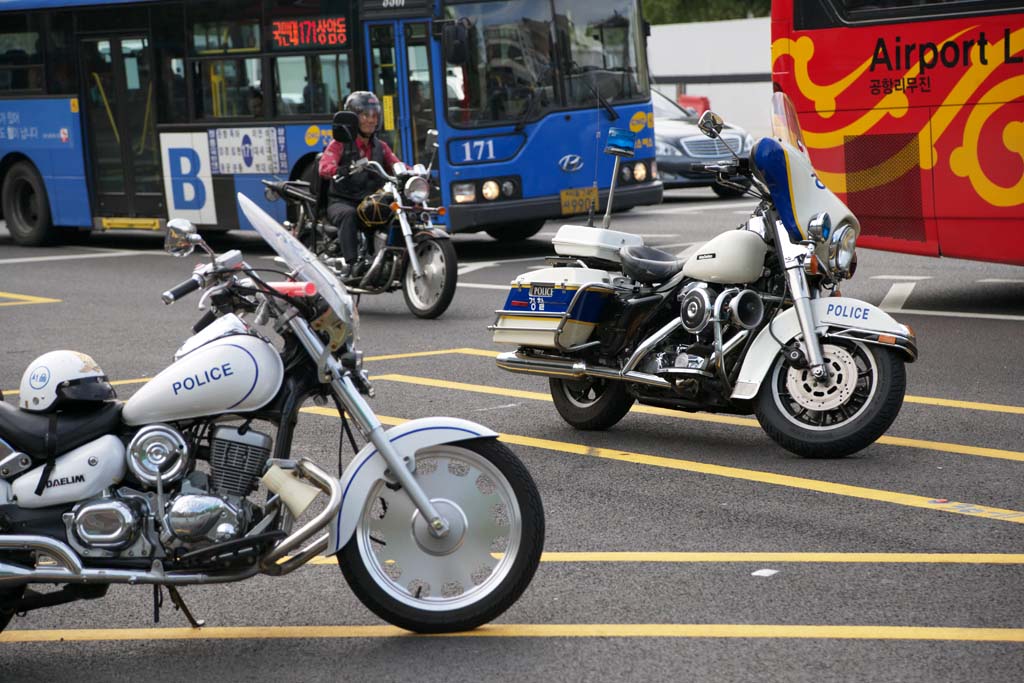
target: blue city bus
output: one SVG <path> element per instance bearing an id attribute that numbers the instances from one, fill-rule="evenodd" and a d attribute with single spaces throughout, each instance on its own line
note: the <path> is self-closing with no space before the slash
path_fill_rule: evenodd
<path id="1" fill-rule="evenodd" d="M 465 2 L 446 0 L 156 0 L 0 0 L 0 211 L 15 242 L 31 246 L 92 230 L 163 229 L 169 216 L 187 218 L 205 230 L 249 228 L 234 199 L 242 191 L 281 221 L 287 217 L 284 203 L 264 200 L 261 178 L 312 179 L 316 156 L 330 140 L 330 119 L 352 89 L 375 91 L 383 102 L 382 135 L 405 162 L 429 164 L 433 151 L 424 146 L 428 128 L 441 132 L 435 170 L 450 232 L 484 231 L 500 240 L 519 240 L 536 233 L 546 219 L 604 209 L 613 161 L 600 153 L 610 127 L 629 128 L 636 136 L 636 155 L 621 168 L 614 209 L 661 202 L 662 187 L 657 175 L 646 51 L 646 31 L 638 0 L 496 0 Z"/>

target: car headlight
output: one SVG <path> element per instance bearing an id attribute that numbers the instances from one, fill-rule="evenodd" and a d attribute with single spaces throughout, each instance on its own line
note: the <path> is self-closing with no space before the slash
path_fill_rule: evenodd
<path id="1" fill-rule="evenodd" d="M 475 184 L 471 182 L 463 182 L 452 184 L 452 193 L 454 202 L 458 204 L 476 202 L 476 191 Z"/>
<path id="2" fill-rule="evenodd" d="M 403 191 L 406 198 L 411 202 L 417 204 L 421 204 L 425 202 L 429 196 L 430 189 L 429 184 L 425 178 L 416 176 L 409 179 L 406 183 Z"/>
<path id="3" fill-rule="evenodd" d="M 833 230 L 829 246 L 829 265 L 835 272 L 846 273 L 850 270 L 855 256 L 856 240 L 856 232 L 850 224 L 845 224 Z"/>
<path id="4" fill-rule="evenodd" d="M 656 155 L 661 156 L 683 156 L 680 150 L 674 146 L 665 142 L 656 139 L 655 143 Z"/>
<path id="5" fill-rule="evenodd" d="M 647 170 L 645 164 L 641 162 L 642 163 L 636 163 L 633 168 L 633 177 L 636 182 L 642 182 L 646 180 L 647 176 Z"/>
<path id="6" fill-rule="evenodd" d="M 755 141 L 752 135 L 746 134 L 743 139 L 743 144 L 740 152 L 749 152 L 752 148 Z"/>

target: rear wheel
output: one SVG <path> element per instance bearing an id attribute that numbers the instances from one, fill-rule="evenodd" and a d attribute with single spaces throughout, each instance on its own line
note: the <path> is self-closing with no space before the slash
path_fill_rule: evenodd
<path id="1" fill-rule="evenodd" d="M 417 453 L 415 477 L 428 497 L 450 524 L 448 536 L 436 539 L 404 490 L 380 480 L 371 492 L 354 535 L 337 555 L 341 569 L 354 594 L 378 616 L 399 627 L 422 633 L 438 633 L 468 630 L 495 619 L 517 600 L 528 585 L 538 565 L 544 540 L 544 516 L 540 496 L 527 470 L 511 450 L 494 439 L 477 439 L 429 448 Z"/>
<path id="2" fill-rule="evenodd" d="M 601 430 L 609 428 L 621 420 L 629 411 L 634 401 L 627 391 L 625 383 L 594 378 L 586 378 L 578 380 L 567 380 L 550 378 L 549 387 L 556 410 L 567 423 L 581 430 Z"/>
<path id="3" fill-rule="evenodd" d="M 514 242 L 526 240 L 538 233 L 542 228 L 545 223 L 544 218 L 532 221 L 523 221 L 515 223 L 496 225 L 490 227 L 485 230 L 487 234 L 500 242 Z"/>
<path id="4" fill-rule="evenodd" d="M 787 366 L 780 354 L 762 384 L 757 398 L 756 415 L 763 429 L 777 443 L 797 455 L 810 458 L 841 458 L 867 447 L 886 431 L 898 415 L 904 397 L 906 376 L 903 359 L 887 348 L 855 342 L 824 343 L 822 351 L 831 376 L 828 384 L 817 384 L 808 369 Z"/>
<path id="5" fill-rule="evenodd" d="M 16 244 L 24 246 L 39 246 L 48 242 L 52 235 L 52 223 L 48 199 L 43 181 L 33 165 L 25 160 L 12 165 L 5 178 L 0 193 L 0 200 L 9 231 Z"/>
<path id="6" fill-rule="evenodd" d="M 450 239 L 432 239 L 423 240 L 415 245 L 416 255 L 422 268 L 423 276 L 417 278 L 411 264 L 406 265 L 403 283 L 403 293 L 406 304 L 413 314 L 421 318 L 436 318 L 445 312 L 454 297 L 457 283 L 457 255 Z"/>

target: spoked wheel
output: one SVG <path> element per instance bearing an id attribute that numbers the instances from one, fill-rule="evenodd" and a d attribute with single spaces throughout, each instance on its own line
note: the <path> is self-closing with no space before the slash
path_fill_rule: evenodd
<path id="1" fill-rule="evenodd" d="M 340 567 L 349 585 L 362 602 L 378 616 L 402 628 L 424 633 L 451 632 L 472 629 L 497 617 L 518 599 L 529 583 L 539 563 L 544 537 L 544 516 L 540 496 L 527 470 L 508 448 L 493 439 L 480 439 L 439 446 L 419 452 L 416 461 L 416 478 L 439 512 L 448 520 L 451 529 L 444 538 L 436 538 L 406 493 L 380 481 L 370 495 L 355 533 L 338 555 Z"/>
<path id="2" fill-rule="evenodd" d="M 791 452 L 810 458 L 840 458 L 865 448 L 885 432 L 899 413 L 905 393 L 905 369 L 903 360 L 889 349 L 856 342 L 824 343 L 822 351 L 831 376 L 827 383 L 816 382 L 809 370 L 787 366 L 781 356 L 777 358 L 759 392 L 756 413 L 761 426 L 772 439 Z"/>
<path id="3" fill-rule="evenodd" d="M 562 418 L 571 425 L 582 430 L 601 430 L 609 428 L 626 416 L 635 399 L 627 392 L 625 383 L 594 378 L 586 378 L 578 380 L 566 380 L 550 378 L 549 387 L 555 407 Z"/>
<path id="4" fill-rule="evenodd" d="M 406 265 L 403 283 L 403 293 L 406 304 L 413 314 L 422 318 L 437 318 L 449 307 L 455 292 L 457 281 L 457 257 L 454 247 L 449 239 L 426 239 L 415 246 L 416 255 L 423 270 L 423 276 L 417 279 L 410 263 Z"/>

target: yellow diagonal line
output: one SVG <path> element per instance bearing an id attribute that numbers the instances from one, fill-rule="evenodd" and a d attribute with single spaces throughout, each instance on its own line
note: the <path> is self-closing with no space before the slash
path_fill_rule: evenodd
<path id="1" fill-rule="evenodd" d="M 468 632 L 429 636 L 418 636 L 393 626 L 378 625 L 358 626 L 276 626 L 179 628 L 37 630 L 14 630 L 0 634 L 0 643 L 195 640 L 281 639 L 408 638 L 456 637 L 537 638 L 685 638 L 913 640 L 984 642 L 1024 642 L 1024 628 L 969 628 L 913 626 L 849 625 L 732 624 L 490 624 Z"/>
<path id="2" fill-rule="evenodd" d="M 911 507 L 1024 524 L 1024 512 L 870 488 L 834 483 L 811 479 L 645 454 L 510 434 L 501 434 L 500 440 L 509 444 L 618 461 L 775 485 L 804 490 L 889 503 Z M 329 408 L 310 407 L 301 410 L 306 413 L 328 416 L 337 418 L 337 411 Z M 404 424 L 408 419 L 378 416 L 382 423 L 390 425 Z"/>
<path id="3" fill-rule="evenodd" d="M 384 374 L 372 377 L 375 382 L 390 381 L 453 390 L 551 402 L 550 393 L 533 392 L 404 375 L 398 374 Z M 1024 453 L 1015 451 L 885 435 L 877 438 L 877 443 L 895 446 L 993 458 L 1024 462 Z M 755 419 L 722 415 L 695 413 L 688 413 L 650 406 L 635 405 L 630 412 L 670 417 L 676 419 L 753 427 L 760 427 Z"/>
<path id="4" fill-rule="evenodd" d="M 0 292 L 0 299 L 12 299 L 15 301 L 0 301 L 0 306 L 10 306 L 36 304 L 55 303 L 61 302 L 61 300 L 52 298 L 34 296 L 4 292 Z"/>
<path id="5" fill-rule="evenodd" d="M 910 395 L 905 395 L 904 402 L 974 410 L 1024 415 L 1024 406 L 1019 406 L 967 401 Z M 495 358 L 500 351 L 465 348 L 459 349 L 451 349 L 448 353 L 465 355 L 484 356 Z"/>
<path id="6" fill-rule="evenodd" d="M 626 551 L 598 552 L 543 552 L 540 562 L 547 563 L 778 563 L 881 564 L 970 564 L 1019 565 L 1024 564 L 1024 554 L 972 553 L 837 553 L 815 552 L 682 552 L 660 551 Z M 314 557 L 308 564 L 337 566 L 337 559 L 333 556 Z"/>

